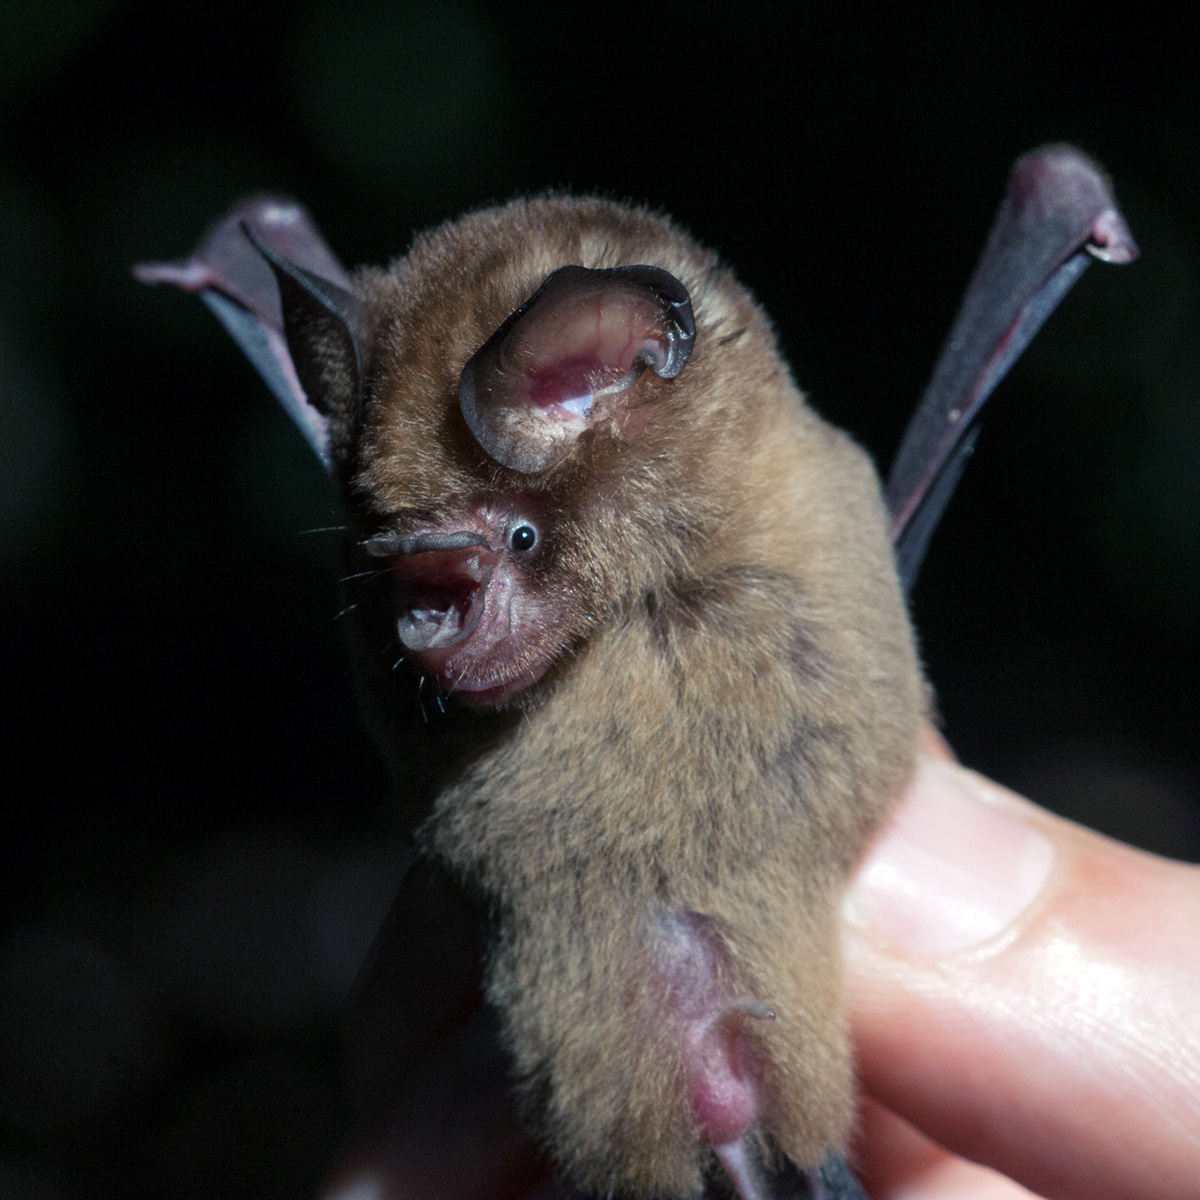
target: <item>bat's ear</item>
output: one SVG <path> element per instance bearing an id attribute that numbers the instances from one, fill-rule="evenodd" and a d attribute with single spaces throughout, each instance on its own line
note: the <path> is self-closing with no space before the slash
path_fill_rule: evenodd
<path id="1" fill-rule="evenodd" d="M 567 265 L 550 274 L 536 293 L 507 319 L 465 365 L 460 381 L 459 402 L 466 422 L 482 448 L 498 463 L 526 474 L 542 473 L 566 457 L 580 436 L 600 421 L 616 417 L 651 398 L 650 380 L 641 379 L 646 368 L 661 379 L 674 379 L 685 367 L 695 339 L 695 322 L 688 290 L 670 273 L 652 266 L 638 265 L 596 270 Z"/>
<path id="2" fill-rule="evenodd" d="M 294 369 L 308 401 L 323 415 L 356 410 L 360 395 L 362 371 L 360 348 L 361 304 L 354 294 L 322 276 L 302 268 L 269 246 L 247 221 L 241 229 L 270 267 L 278 283 L 285 335 Z"/>

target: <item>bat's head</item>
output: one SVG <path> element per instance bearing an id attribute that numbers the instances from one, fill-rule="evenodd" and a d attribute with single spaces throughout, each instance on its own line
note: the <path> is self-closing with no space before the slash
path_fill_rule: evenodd
<path id="1" fill-rule="evenodd" d="M 448 693 L 473 706 L 500 704 L 526 694 L 616 610 L 673 576 L 723 518 L 726 497 L 746 491 L 729 473 L 730 443 L 747 435 L 726 377 L 753 372 L 754 347 L 771 336 L 756 307 L 714 260 L 661 217 L 600 201 L 548 198 L 478 213 L 420 236 L 407 256 L 389 268 L 358 273 L 352 298 L 276 263 L 289 347 L 305 390 L 331 422 L 331 453 L 363 553 L 387 564 L 396 633 L 408 657 Z M 713 355 L 716 341 L 735 348 Z"/>

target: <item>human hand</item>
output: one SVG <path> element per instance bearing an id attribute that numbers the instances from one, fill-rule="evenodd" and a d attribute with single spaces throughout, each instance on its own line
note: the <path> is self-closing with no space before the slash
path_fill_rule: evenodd
<path id="1" fill-rule="evenodd" d="M 1053 815 L 951 762 L 932 742 L 912 788 L 858 874 L 845 903 L 847 985 L 860 1080 L 867 1095 L 855 1158 L 873 1200 L 1011 1200 L 1034 1193 L 1055 1200 L 1182 1200 L 1200 1195 L 1200 869 L 1133 850 Z"/>

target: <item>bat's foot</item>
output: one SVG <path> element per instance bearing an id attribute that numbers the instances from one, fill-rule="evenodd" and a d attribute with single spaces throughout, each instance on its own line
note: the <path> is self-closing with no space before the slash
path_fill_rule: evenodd
<path id="1" fill-rule="evenodd" d="M 746 1137 L 735 1142 L 713 1148 L 727 1178 L 728 1190 L 719 1185 L 706 1189 L 705 1200 L 727 1196 L 741 1200 L 866 1200 L 865 1194 L 841 1154 L 831 1154 L 819 1168 L 801 1172 L 787 1162 L 777 1169 L 769 1169 L 762 1164 Z"/>
<path id="2" fill-rule="evenodd" d="M 742 1137 L 734 1141 L 721 1145 L 714 1146 L 714 1152 L 739 1200 L 769 1200 L 770 1194 L 766 1188 L 764 1174 L 748 1150 L 746 1137 Z"/>
<path id="3" fill-rule="evenodd" d="M 830 1154 L 818 1170 L 806 1172 L 810 1200 L 867 1200 L 865 1193 L 843 1157 L 839 1154 Z"/>

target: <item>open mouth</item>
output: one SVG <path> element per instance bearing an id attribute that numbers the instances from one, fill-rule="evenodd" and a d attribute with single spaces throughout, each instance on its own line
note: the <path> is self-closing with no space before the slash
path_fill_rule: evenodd
<path id="1" fill-rule="evenodd" d="M 500 570 L 503 552 L 494 550 L 480 533 L 428 531 L 408 534 L 380 533 L 363 543 L 368 555 L 390 559 L 397 635 L 402 646 L 439 685 L 444 693 L 456 695 L 472 707 L 502 704 L 539 681 L 549 668 L 550 657 L 530 655 L 521 637 L 515 637 L 513 580 Z"/>
<path id="2" fill-rule="evenodd" d="M 486 593 L 498 560 L 496 555 L 485 548 L 472 546 L 462 549 L 425 551 L 395 557 L 392 564 L 398 635 L 405 648 L 415 652 L 447 649 L 460 644 L 475 630 L 484 614 Z"/>

